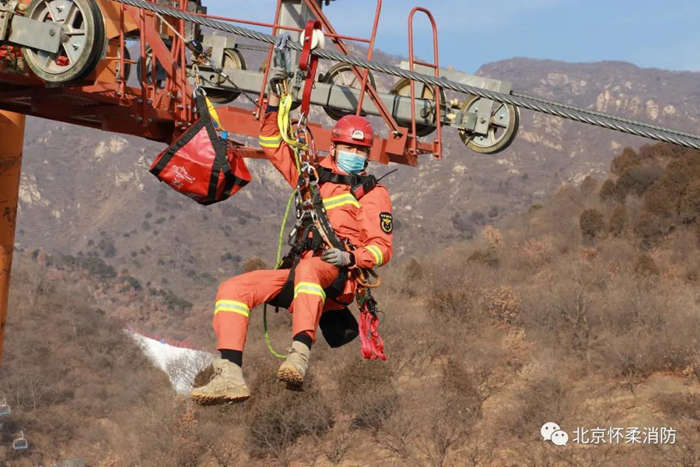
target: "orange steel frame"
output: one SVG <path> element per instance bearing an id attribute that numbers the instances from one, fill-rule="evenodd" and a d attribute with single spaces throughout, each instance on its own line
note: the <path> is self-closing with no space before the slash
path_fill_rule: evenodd
<path id="1" fill-rule="evenodd" d="M 184 35 L 185 21 L 166 16 L 167 26 L 154 13 L 106 0 L 96 0 L 102 11 L 106 27 L 108 43 L 107 56 L 100 63 L 88 82 L 79 86 L 48 88 L 31 75 L 23 76 L 3 74 L 0 68 L 0 81 L 16 85 L 5 91 L 0 91 L 0 103 L 4 109 L 116 132 L 131 134 L 167 143 L 172 141 L 197 118 L 193 111 L 192 90 L 186 75 L 187 58 L 185 44 L 170 28 Z M 381 101 L 376 90 L 368 81 L 368 70 L 351 67 L 361 83 L 360 104 L 367 93 L 379 111 L 389 130 L 388 138 L 377 138 L 370 155 L 370 159 L 386 163 L 391 161 L 416 166 L 419 154 L 439 154 L 441 144 L 429 144 L 419 140 L 412 125 L 407 128 L 400 127 Z M 303 1 L 324 26 L 324 32 L 341 52 L 348 53 L 344 39 L 369 43 L 367 58 L 372 56 L 382 1 L 378 0 L 370 39 L 354 37 L 338 34 L 317 3 L 311 0 Z M 233 106 L 220 106 L 218 110 L 229 133 L 255 137 L 258 130 L 253 121 L 261 118 L 260 112 L 247 112 Z M 141 89 L 127 86 L 125 68 L 137 64 L 138 60 L 126 59 L 126 39 L 137 37 L 140 43 L 140 59 L 145 62 L 146 50 L 150 49 L 152 56 L 150 71 L 143 66 L 139 78 Z M 267 27 L 275 34 L 280 30 L 301 30 L 278 25 L 281 0 L 277 1 L 274 24 L 207 15 L 201 15 L 220 20 Z M 329 149 L 329 130 L 318 126 L 313 129 L 317 148 L 325 152 Z M 156 84 L 156 62 L 160 63 L 166 74 L 161 87 Z M 12 97 L 32 97 L 31 106 L 8 102 Z M 261 87 L 257 108 L 264 108 L 264 86 L 266 81 L 268 66 Z M 180 10 L 187 10 L 187 0 L 174 0 Z M 70 105 L 71 101 L 90 102 L 90 105 Z M 170 48 L 163 40 L 163 36 L 170 37 Z M 434 32 L 434 47 L 437 51 L 437 36 Z M 428 14 L 435 29 L 434 20 L 425 9 L 420 9 Z M 272 45 L 268 53 L 268 64 L 272 55 Z M 441 135 L 438 118 L 438 140 Z M 412 37 L 412 25 L 408 31 Z"/>
<path id="2" fill-rule="evenodd" d="M 187 58 L 186 45 L 180 37 L 185 35 L 185 21 L 168 16 L 161 18 L 151 12 L 108 0 L 95 0 L 100 7 L 104 19 L 108 53 L 90 76 L 80 85 L 61 87 L 47 87 L 30 72 L 8 72 L 0 60 L 0 175 L 0 232 L 0 358 L 5 321 L 18 189 L 25 114 L 111 131 L 135 135 L 169 144 L 195 121 L 191 86 L 187 78 Z M 437 141 L 431 144 L 418 140 L 415 129 L 415 113 L 410 128 L 399 126 L 368 80 L 369 70 L 351 67 L 362 84 L 358 106 L 359 114 L 366 93 L 379 111 L 389 130 L 387 138 L 376 138 L 369 157 L 385 164 L 391 161 L 416 166 L 419 154 L 434 154 L 439 157 L 441 152 L 440 97 L 436 89 Z M 217 110 L 223 126 L 230 133 L 253 137 L 258 135 L 262 113 L 232 106 L 219 106 Z M 367 60 L 372 57 L 382 2 L 378 0 L 370 39 L 338 34 L 315 1 L 304 0 L 305 4 L 322 24 L 326 35 L 342 53 L 349 53 L 344 40 L 357 41 L 368 44 Z M 281 0 L 277 0 L 273 24 L 209 15 L 202 15 L 213 19 L 271 28 L 273 35 L 282 30 L 302 31 L 300 28 L 279 25 Z M 416 10 L 427 14 L 433 26 L 434 64 L 430 64 L 438 75 L 437 38 L 435 21 L 427 10 L 418 8 L 411 11 L 409 19 L 409 49 L 410 63 L 425 63 L 414 60 L 412 18 Z M 316 148 L 322 151 L 330 149 L 330 130 L 313 123 L 308 123 Z M 139 77 L 140 89 L 127 85 L 126 67 L 145 62 L 148 48 L 152 55 L 150 70 L 143 66 Z M 139 38 L 140 50 L 138 59 L 126 59 L 126 40 Z M 265 107 L 264 91 L 273 49 L 270 45 L 265 73 L 258 99 L 258 110 Z M 241 151 L 245 157 L 263 158 L 262 149 L 244 146 Z M 157 61 L 165 71 L 166 77 L 160 84 L 156 81 Z M 187 10 L 188 0 L 172 0 L 175 8 Z M 170 46 L 166 45 L 163 37 L 169 37 Z M 413 85 L 410 98 L 415 101 Z M 27 5 L 31 0 L 21 0 Z"/>
<path id="3" fill-rule="evenodd" d="M 409 41 L 409 70 L 413 72 L 416 64 L 425 66 L 433 69 L 435 78 L 439 77 L 439 62 L 438 49 L 437 26 L 434 18 L 430 11 L 422 7 L 414 7 L 411 11 L 408 19 Z M 414 43 L 413 26 L 414 16 L 416 12 L 422 12 L 427 16 L 431 24 L 433 39 L 433 63 L 416 60 L 414 54 Z M 440 90 L 436 85 L 433 89 L 435 104 L 435 120 L 437 133 L 436 138 L 433 144 L 433 152 L 439 160 L 442 156 L 442 138 L 441 115 L 441 101 Z M 411 80 L 410 85 L 411 107 L 411 127 L 412 135 L 416 135 L 415 104 L 415 82 Z M 418 146 L 418 141 L 415 137 L 411 139 L 410 148 L 410 152 L 414 154 L 420 153 Z"/>
<path id="4" fill-rule="evenodd" d="M 3 339 L 7 313 L 12 256 L 14 247 L 14 239 L 22 154 L 25 120 L 25 115 L 0 110 L 0 363 L 2 362 L 3 348 Z"/>

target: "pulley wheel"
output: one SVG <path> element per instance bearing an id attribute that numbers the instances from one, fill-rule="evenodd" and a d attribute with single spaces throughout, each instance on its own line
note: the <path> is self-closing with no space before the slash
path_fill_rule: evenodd
<path id="1" fill-rule="evenodd" d="M 353 89 L 359 90 L 361 86 L 362 82 L 355 74 L 351 65 L 343 63 L 338 63 L 329 69 L 327 73 L 319 81 L 338 86 L 342 86 Z M 345 115 L 355 114 L 355 111 L 348 111 L 342 110 L 328 106 L 323 107 L 328 116 L 337 121 Z M 374 78 L 371 71 L 368 76 L 368 84 L 374 87 L 376 87 Z"/>
<path id="2" fill-rule="evenodd" d="M 96 2 L 89 0 L 33 0 L 26 11 L 26 17 L 43 22 L 52 22 L 61 26 L 61 35 L 62 41 L 57 54 L 27 48 L 23 48 L 23 54 L 28 65 L 35 75 L 49 83 L 60 84 L 66 84 L 81 80 L 93 71 L 106 50 L 105 28 L 102 14 Z"/>
<path id="3" fill-rule="evenodd" d="M 230 77 L 233 71 L 246 69 L 246 64 L 243 56 L 237 49 L 225 49 L 223 56 L 223 64 L 222 71 Z M 233 101 L 240 95 L 240 91 L 233 91 L 213 89 L 206 88 L 207 95 L 211 102 L 218 104 L 224 104 Z M 216 84 L 222 86 L 233 86 L 233 83 L 228 79 L 218 76 Z"/>
<path id="4" fill-rule="evenodd" d="M 491 154 L 499 152 L 507 148 L 515 138 L 519 125 L 519 109 L 513 105 L 494 102 L 488 128 L 486 135 L 473 134 L 461 129 L 459 133 L 461 140 L 468 148 L 476 152 L 486 154 Z M 479 105 L 485 104 L 487 100 L 476 96 L 472 96 L 466 100 L 462 107 L 463 113 L 477 113 Z"/>
<path id="5" fill-rule="evenodd" d="M 411 80 L 407 78 L 402 78 L 396 82 L 390 91 L 391 94 L 410 98 L 410 84 Z M 415 83 L 415 97 L 417 98 L 429 100 L 434 100 L 434 94 L 433 87 L 422 83 Z M 416 125 L 416 134 L 420 137 L 426 136 L 435 131 L 436 127 L 433 125 L 417 124 Z M 444 113 L 446 98 L 444 91 L 440 88 L 440 99 L 441 111 Z M 431 118 L 434 123 L 436 114 L 433 106 Z"/>

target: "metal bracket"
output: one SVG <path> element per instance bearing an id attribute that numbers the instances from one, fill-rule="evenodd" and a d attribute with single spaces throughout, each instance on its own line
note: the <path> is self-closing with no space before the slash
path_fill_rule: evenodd
<path id="1" fill-rule="evenodd" d="M 474 133 L 482 135 L 486 135 L 488 133 L 494 101 L 483 99 L 483 101 L 478 101 L 479 106 L 477 110 L 476 116 L 476 120 L 474 128 Z M 468 112 L 467 115 L 475 115 Z"/>
<path id="2" fill-rule="evenodd" d="M 235 48 L 236 42 L 235 38 L 233 36 L 213 35 L 205 35 L 202 44 L 206 50 L 209 46 L 211 49 L 211 54 L 209 58 L 211 65 L 222 70 L 224 62 L 224 51 L 227 49 L 231 49 Z"/>
<path id="3" fill-rule="evenodd" d="M 477 128 L 478 114 L 468 112 L 461 114 L 461 123 L 457 125 L 458 128 L 467 130 L 470 132 L 475 132 L 476 126 Z"/>
<path id="4" fill-rule="evenodd" d="M 15 14 L 12 18 L 10 32 L 6 41 L 22 46 L 47 52 L 54 54 L 58 53 L 61 42 L 61 26 L 54 23 L 46 23 L 24 17 Z"/>
<path id="5" fill-rule="evenodd" d="M 4 41 L 7 35 L 9 30 L 9 26 L 11 19 L 13 16 L 12 12 L 0 10 L 0 41 Z"/>
<path id="6" fill-rule="evenodd" d="M 456 70 L 449 68 L 440 68 L 440 77 L 456 82 L 471 86 L 507 94 L 511 93 L 512 85 L 510 82 L 472 75 Z M 467 129 L 477 134 L 483 135 L 487 134 L 490 123 L 491 115 L 493 111 L 494 101 L 486 99 L 479 100 L 479 107 L 476 114 L 466 113 L 462 116 L 462 124 L 458 127 Z M 432 74 L 432 69 L 418 65 L 415 67 L 415 71 L 425 74 Z M 403 61 L 399 64 L 402 69 L 409 69 L 409 65 L 407 61 Z"/>
<path id="7" fill-rule="evenodd" d="M 0 41 L 4 41 L 8 35 L 9 29 L 9 25 L 12 18 L 17 7 L 18 0 L 0 0 Z"/>

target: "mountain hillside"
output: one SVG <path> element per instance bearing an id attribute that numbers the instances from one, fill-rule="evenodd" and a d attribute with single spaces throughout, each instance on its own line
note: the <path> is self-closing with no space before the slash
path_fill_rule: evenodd
<path id="1" fill-rule="evenodd" d="M 217 283 L 240 270 L 247 259 L 257 256 L 272 264 L 283 208 L 290 190 L 273 168 L 265 161 L 249 161 L 254 181 L 232 199 L 211 207 L 201 207 L 160 183 L 146 170 L 163 145 L 133 137 L 106 133 L 38 119 L 28 119 L 16 245 L 24 250 L 98 257 L 122 276 L 136 277 L 141 284 L 183 297 L 191 303 L 212 299 Z M 487 157 L 467 151 L 454 131 L 445 131 L 445 158 L 441 161 L 424 158 L 418 168 L 403 167 L 385 180 L 394 201 L 397 257 L 427 251 L 474 235 L 485 223 L 497 223 L 506 216 L 540 202 L 563 182 L 579 183 L 586 175 L 605 175 L 611 158 L 625 146 L 637 147 L 648 141 L 523 110 L 519 137 L 507 151 Z M 641 68 L 619 62 L 579 64 L 527 59 L 513 59 L 486 65 L 477 73 L 514 82 L 513 87 L 523 92 L 686 130 L 697 129 L 700 116 L 700 73 L 683 73 Z M 384 174 L 390 167 L 374 167 L 375 173 Z M 387 87 L 391 82 L 379 77 L 380 86 Z"/>
<path id="2" fill-rule="evenodd" d="M 655 465 L 694 466 L 700 464 L 700 343 L 699 339 L 700 223 L 700 153 L 661 144 L 619 152 L 604 183 L 589 177 L 578 186 L 563 185 L 547 200 L 505 220 L 503 228 L 484 226 L 473 239 L 403 258 L 382 273 L 384 285 L 376 292 L 388 361 L 362 361 L 357 340 L 339 349 L 330 349 L 320 336 L 314 347 L 303 391 L 290 391 L 274 380 L 278 361 L 266 351 L 259 308 L 253 311 L 243 370 L 253 396 L 241 404 L 200 408 L 175 392 L 170 383 L 191 371 L 194 362 L 163 354 L 164 347 L 138 344 L 122 330 L 136 319 L 166 332 L 167 336 L 212 351 L 211 308 L 197 305 L 190 311 L 170 310 L 174 297 L 153 294 L 130 279 L 116 277 L 100 258 L 17 252 L 0 386 L 13 410 L 9 416 L 0 416 L 0 461 L 11 465 L 190 465 L 194 466 L 345 465 L 475 465 L 482 466 L 583 465 Z M 280 351 L 288 343 L 291 318 L 283 312 L 269 315 L 271 343 Z M 27 451 L 13 451 L 9 445 L 22 432 L 31 445 Z M 549 422 L 558 424 L 556 443 L 543 438 L 542 426 Z M 202 385 L 212 373 L 204 372 L 194 382 Z"/>

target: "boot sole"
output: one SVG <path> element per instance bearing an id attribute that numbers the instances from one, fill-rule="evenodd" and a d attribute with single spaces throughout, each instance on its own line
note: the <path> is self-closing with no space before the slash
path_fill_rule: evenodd
<path id="1" fill-rule="evenodd" d="M 240 402 L 247 399 L 251 396 L 250 395 L 226 396 L 217 396 L 195 395 L 191 395 L 190 398 L 193 401 L 201 405 L 211 405 L 227 403 Z"/>
<path id="2" fill-rule="evenodd" d="M 291 368 L 280 368 L 277 373 L 278 380 L 297 387 L 303 384 L 304 377 L 297 371 Z"/>

